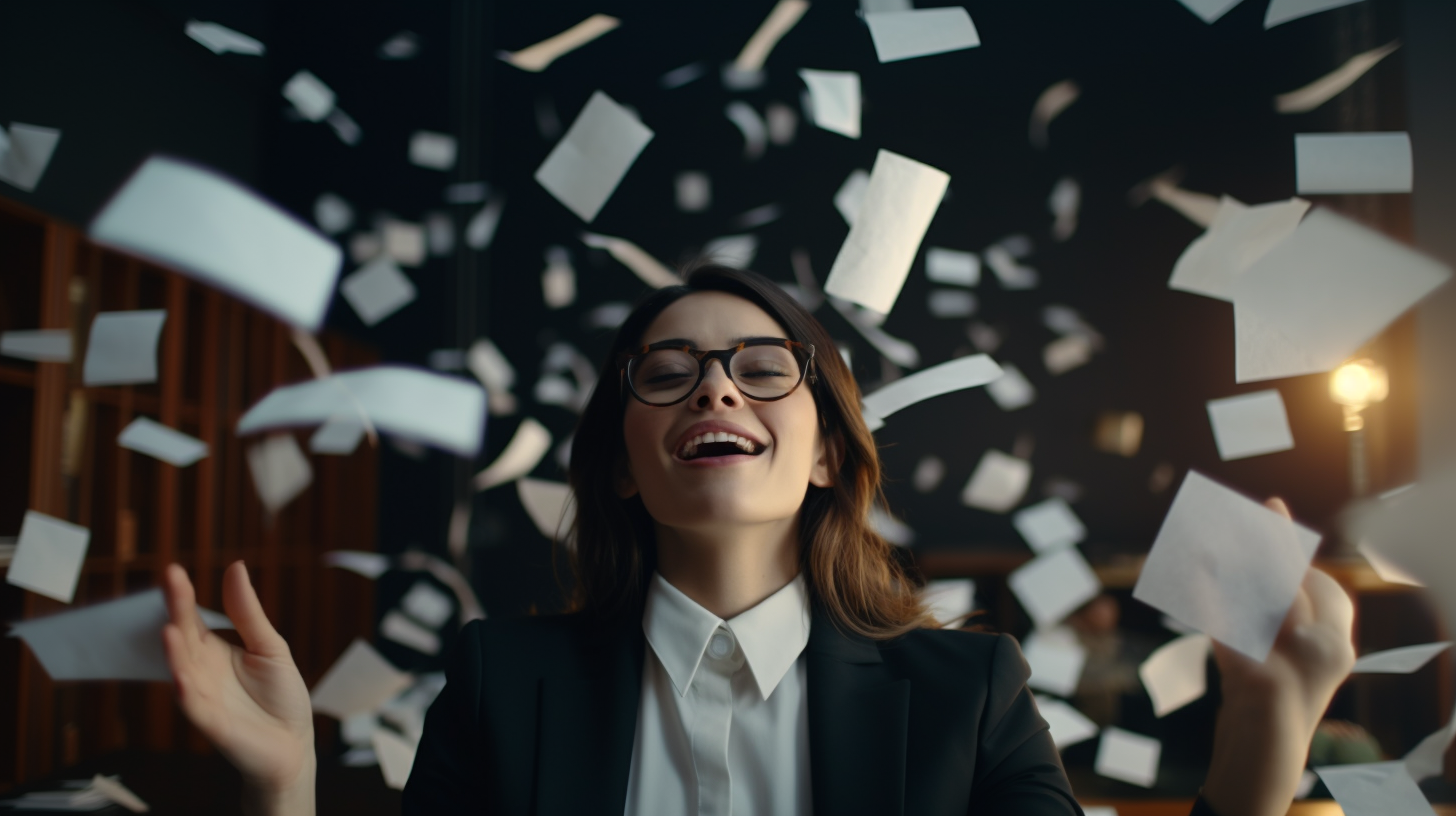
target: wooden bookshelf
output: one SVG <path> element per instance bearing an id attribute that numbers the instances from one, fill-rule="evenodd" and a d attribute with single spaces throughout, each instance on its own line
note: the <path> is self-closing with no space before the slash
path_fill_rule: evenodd
<path id="1" fill-rule="evenodd" d="M 6 440 L 0 447 L 0 536 L 16 536 L 27 508 L 72 521 L 91 529 L 90 547 L 72 607 L 85 606 L 151 587 L 169 562 L 180 562 L 193 576 L 201 605 L 220 610 L 220 574 L 236 558 L 247 561 L 267 613 L 289 642 L 306 681 L 312 684 L 355 636 L 369 637 L 374 627 L 372 582 L 323 565 L 319 554 L 330 549 L 375 549 L 377 453 L 366 444 L 349 457 L 313 456 L 314 483 L 275 518 L 269 521 L 250 481 L 244 451 L 255 440 L 238 438 L 232 430 L 246 408 L 276 386 L 309 378 L 308 366 L 291 345 L 289 328 L 270 316 L 186 277 L 88 242 L 80 229 L 0 198 L 0 330 L 72 329 L 75 349 L 73 363 L 35 363 L 0 357 L 0 416 Z M 101 754 L 134 747 L 156 751 L 209 750 L 180 715 L 168 684 L 52 681 L 18 638 L 0 638 L 0 791 Z M 80 374 L 88 328 L 96 312 L 158 308 L 168 311 L 160 341 L 157 383 L 124 387 L 83 387 Z M 182 469 L 118 447 L 115 437 L 137 415 L 149 417 L 208 442 L 210 456 Z M 36 617 L 67 609 L 65 604 L 0 583 L 0 621 Z M 320 340 L 335 367 L 355 367 L 376 361 L 370 349 L 328 334 Z"/>

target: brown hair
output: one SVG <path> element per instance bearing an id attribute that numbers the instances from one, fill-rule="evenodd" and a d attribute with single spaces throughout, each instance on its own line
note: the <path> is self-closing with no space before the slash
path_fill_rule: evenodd
<path id="1" fill-rule="evenodd" d="M 859 388 L 824 327 L 774 282 L 756 273 L 709 263 L 685 271 L 683 284 L 658 289 L 642 300 L 618 330 L 572 444 L 569 480 L 577 505 L 571 557 L 573 609 L 601 615 L 621 614 L 640 609 L 656 560 L 655 526 L 640 497 L 620 498 L 615 487 L 626 456 L 623 428 L 625 395 L 617 362 L 621 352 L 637 347 L 650 323 L 672 303 L 689 294 L 712 291 L 736 295 L 756 304 L 784 328 L 791 339 L 816 346 L 816 382 L 804 382 L 814 396 L 827 448 L 837 461 L 832 487 L 809 486 L 800 513 L 800 564 L 814 600 L 842 630 L 876 639 L 890 639 L 918 627 L 934 624 L 920 602 L 915 583 L 893 555 L 892 547 L 870 526 L 869 513 L 875 502 L 882 501 L 880 466 L 873 438 L 861 416 Z"/>

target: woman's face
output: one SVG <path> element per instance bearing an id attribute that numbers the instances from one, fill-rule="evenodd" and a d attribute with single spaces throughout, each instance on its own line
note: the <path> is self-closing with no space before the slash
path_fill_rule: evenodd
<path id="1" fill-rule="evenodd" d="M 806 381 L 785 398 L 765 403 L 745 397 L 726 374 L 719 360 L 709 361 L 705 378 L 685 401 L 667 407 L 648 406 L 629 395 L 625 409 L 624 432 L 629 468 L 622 487 L 623 496 L 640 494 L 649 513 L 661 525 L 685 530 L 784 521 L 796 516 L 810 484 L 826 487 L 832 484 L 814 398 Z M 684 296 L 665 309 L 645 331 L 641 345 L 671 340 L 702 350 L 730 349 L 744 338 L 788 338 L 788 334 L 772 317 L 748 300 L 722 292 L 703 292 Z M 724 455 L 703 455 L 723 448 L 691 449 L 691 442 L 707 432 L 731 434 L 750 441 L 754 454 L 736 452 L 741 443 Z"/>

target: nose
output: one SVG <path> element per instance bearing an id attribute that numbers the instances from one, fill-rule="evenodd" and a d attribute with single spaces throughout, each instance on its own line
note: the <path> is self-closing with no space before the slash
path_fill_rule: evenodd
<path id="1" fill-rule="evenodd" d="M 701 410 L 707 410 L 719 405 L 729 408 L 741 407 L 743 398 L 741 393 L 727 375 L 720 360 L 713 359 L 708 362 L 703 380 L 689 401 L 692 406 Z"/>

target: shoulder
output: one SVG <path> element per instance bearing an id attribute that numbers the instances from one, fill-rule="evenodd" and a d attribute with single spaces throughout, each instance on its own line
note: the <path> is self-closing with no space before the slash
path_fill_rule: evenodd
<path id="1" fill-rule="evenodd" d="M 882 659 L 899 673 L 924 687 L 943 688 L 947 692 L 963 694 L 978 687 L 987 689 L 1003 686 L 1021 687 L 1030 674 L 1016 639 L 1008 635 L 976 632 L 954 629 L 918 629 L 879 645 Z"/>

